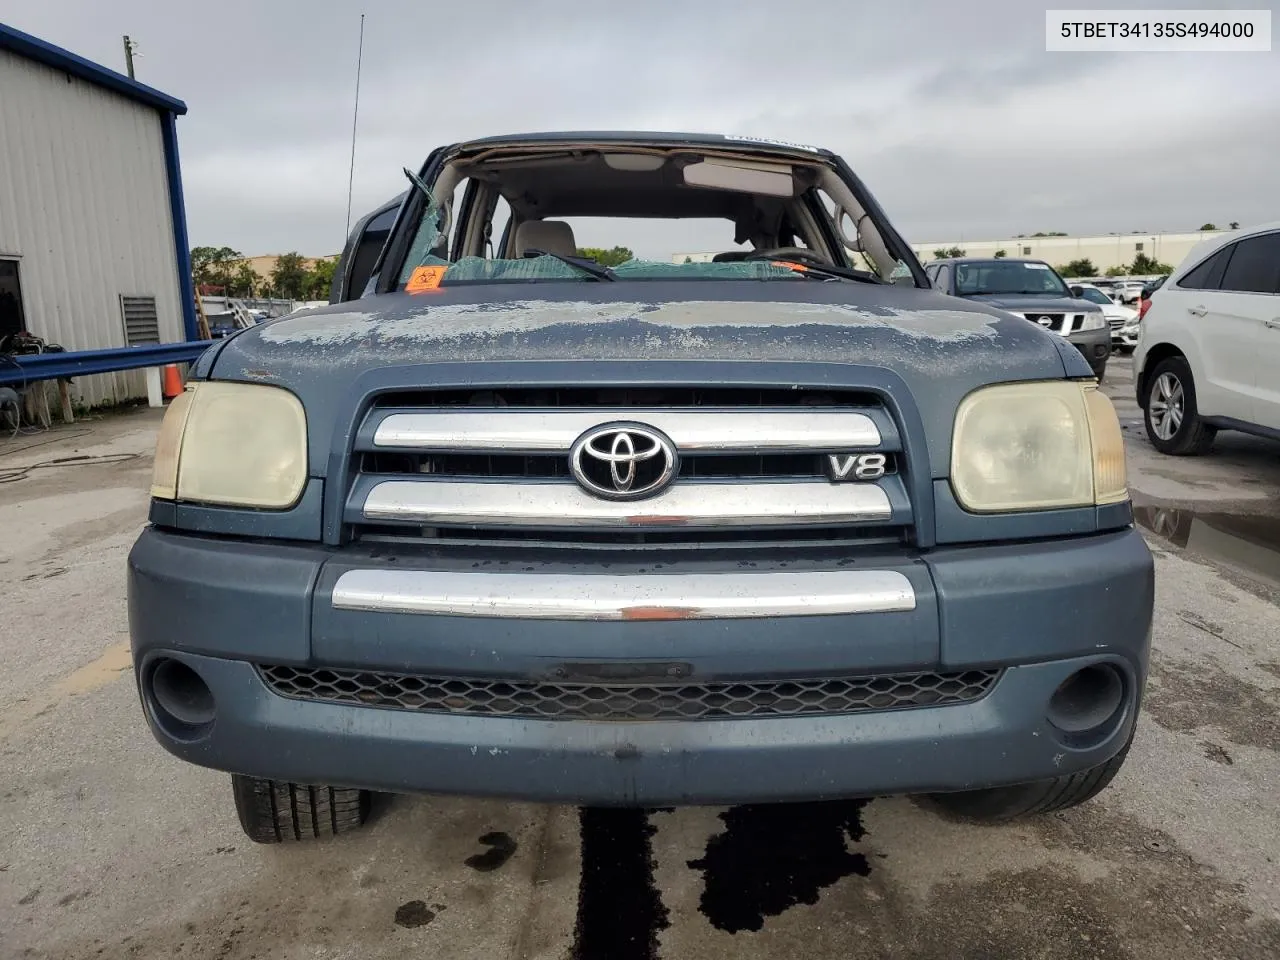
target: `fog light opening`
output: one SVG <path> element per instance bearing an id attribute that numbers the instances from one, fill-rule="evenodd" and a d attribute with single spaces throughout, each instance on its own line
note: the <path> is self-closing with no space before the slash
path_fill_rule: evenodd
<path id="1" fill-rule="evenodd" d="M 1048 719 L 1056 728 L 1070 735 L 1090 734 L 1109 724 L 1122 711 L 1125 689 L 1124 680 L 1119 670 L 1110 664 L 1095 664 L 1075 672 L 1059 685 L 1049 702 Z"/>
<path id="2" fill-rule="evenodd" d="M 215 706 L 212 691 L 196 671 L 180 661 L 166 658 L 157 662 L 150 672 L 150 690 L 153 709 L 158 721 L 171 734 L 182 739 L 200 735 L 214 722 Z"/>

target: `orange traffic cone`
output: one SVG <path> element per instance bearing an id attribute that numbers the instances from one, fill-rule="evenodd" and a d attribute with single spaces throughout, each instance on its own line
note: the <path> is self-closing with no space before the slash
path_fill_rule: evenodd
<path id="1" fill-rule="evenodd" d="M 183 393 L 184 389 L 183 381 L 177 365 L 170 364 L 163 367 L 163 394 L 165 399 L 171 399 Z"/>

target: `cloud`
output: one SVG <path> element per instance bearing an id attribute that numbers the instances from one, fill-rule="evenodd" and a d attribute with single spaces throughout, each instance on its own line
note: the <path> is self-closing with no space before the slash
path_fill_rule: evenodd
<path id="1" fill-rule="evenodd" d="M 845 155 L 909 239 L 974 238 L 1053 229 L 1098 232 L 1192 228 L 1207 220 L 1280 220 L 1280 187 L 1272 172 L 1280 118 L 1271 98 L 1280 86 L 1280 55 L 1046 54 L 1043 8 L 1015 0 L 962 5 L 936 0 L 894 5 L 811 0 L 801 8 L 723 0 L 649 0 L 642 4 L 587 7 L 569 0 L 480 0 L 444 8 L 409 0 L 366 0 L 365 42 L 352 218 L 403 190 L 402 166 L 417 167 L 434 146 L 475 136 L 540 129 L 686 129 L 741 133 L 821 144 Z M 345 226 L 358 10 L 340 0 L 229 0 L 201 8 L 197 28 L 189 5 L 158 0 L 46 0 L 9 14 L 14 25 L 107 65 L 121 66 L 120 34 L 129 33 L 140 45 L 139 78 L 188 101 L 190 114 L 178 121 L 191 241 L 260 252 L 294 249 L 313 255 L 340 249 Z M 685 232 L 628 225 L 622 239 L 602 229 L 582 242 L 631 242 L 648 253 L 722 246 L 722 227 L 694 227 Z M 1213 6 L 1205 0 L 1164 0 L 1167 6 Z"/>

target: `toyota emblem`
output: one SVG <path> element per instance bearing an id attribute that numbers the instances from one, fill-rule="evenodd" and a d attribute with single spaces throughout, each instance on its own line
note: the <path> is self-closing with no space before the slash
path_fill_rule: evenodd
<path id="1" fill-rule="evenodd" d="M 673 480 L 678 470 L 678 457 L 674 446 L 668 438 L 655 429 L 641 424 L 615 423 L 598 426 L 583 434 L 573 445 L 570 455 L 570 467 L 575 480 L 587 491 L 601 498 L 613 500 L 636 500 L 656 494 Z"/>

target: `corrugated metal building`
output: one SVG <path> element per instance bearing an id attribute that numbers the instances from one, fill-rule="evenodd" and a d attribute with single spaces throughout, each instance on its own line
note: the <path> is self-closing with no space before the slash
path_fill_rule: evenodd
<path id="1" fill-rule="evenodd" d="M 196 324 L 174 118 L 186 112 L 185 104 L 154 89 L 0 23 L 0 336 L 18 324 L 30 333 L 72 351 L 196 339 Z M 143 373 L 136 371 L 77 378 L 72 391 L 78 401 L 92 406 L 147 395 Z"/>

